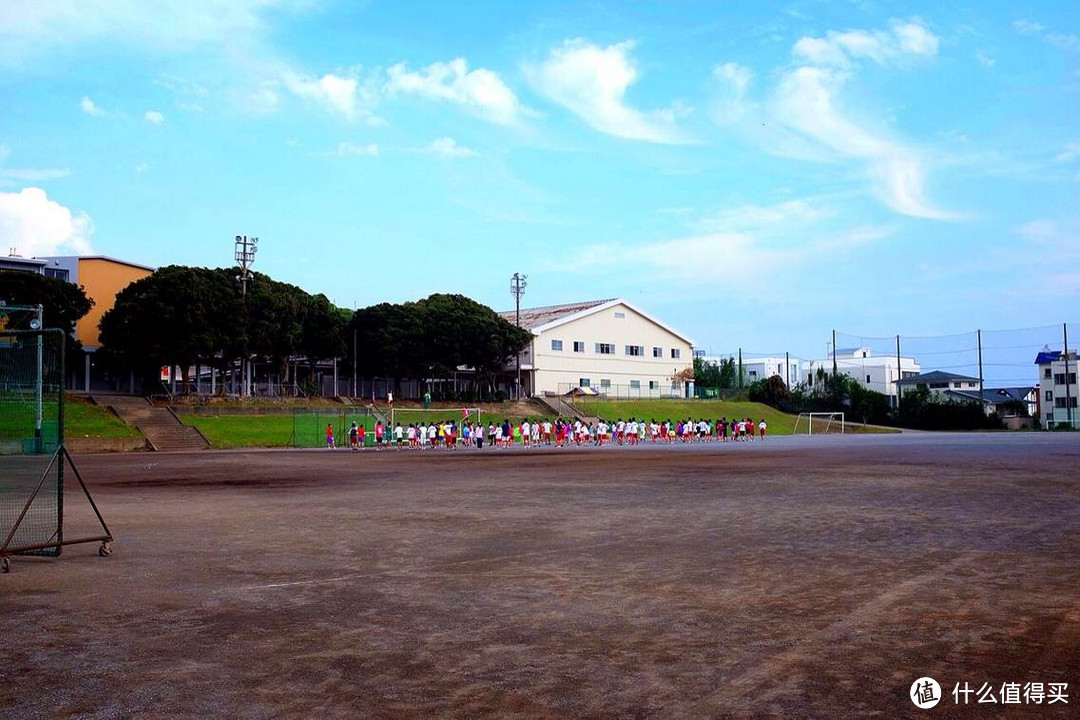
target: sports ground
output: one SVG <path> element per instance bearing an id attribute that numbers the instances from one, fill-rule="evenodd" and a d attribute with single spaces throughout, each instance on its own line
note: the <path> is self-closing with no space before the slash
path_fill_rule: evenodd
<path id="1" fill-rule="evenodd" d="M 1076 717 L 1080 696 L 1080 434 L 908 434 L 881 436 L 778 437 L 754 444 L 551 450 L 351 453 L 347 451 L 289 450 L 79 456 L 78 463 L 116 537 L 113 556 L 99 559 L 93 546 L 69 547 L 60 559 L 15 558 L 12 574 L 0 575 L 0 717 L 500 717 Z M 1068 683 L 1069 705 L 956 705 L 950 691 L 964 681 L 975 687 L 1015 682 Z M 907 697 L 912 682 L 923 675 L 937 679 L 947 696 L 935 710 L 919 711 Z"/>

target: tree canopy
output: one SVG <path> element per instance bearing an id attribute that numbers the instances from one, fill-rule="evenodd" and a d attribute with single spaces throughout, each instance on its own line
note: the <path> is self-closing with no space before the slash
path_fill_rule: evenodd
<path id="1" fill-rule="evenodd" d="M 162 366 L 177 365 L 185 372 L 196 364 L 224 367 L 241 357 L 261 359 L 276 367 L 280 381 L 288 381 L 291 360 L 303 356 L 312 369 L 317 361 L 350 355 L 353 332 L 358 350 L 357 369 L 364 374 L 400 378 L 446 377 L 461 365 L 477 369 L 482 377 L 490 378 L 512 356 L 529 342 L 531 334 L 514 326 L 487 307 L 461 295 L 435 294 L 415 302 L 377 304 L 352 313 L 334 306 L 325 295 L 312 295 L 297 287 L 254 272 L 244 297 L 235 278 L 238 270 L 167 266 L 123 289 L 101 321 L 101 340 L 111 356 L 148 373 Z"/>
<path id="2" fill-rule="evenodd" d="M 77 321 L 88 313 L 94 304 L 86 295 L 83 287 L 59 279 L 25 271 L 0 271 L 0 299 L 8 305 L 44 306 L 44 328 L 59 328 L 70 334 L 74 332 Z M 21 314 L 9 319 L 8 329 L 28 329 L 31 316 Z"/>

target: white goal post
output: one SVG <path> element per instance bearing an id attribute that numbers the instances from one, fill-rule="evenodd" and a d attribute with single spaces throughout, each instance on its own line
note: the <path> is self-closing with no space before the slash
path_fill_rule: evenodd
<path id="1" fill-rule="evenodd" d="M 819 434 L 833 432 L 838 432 L 842 434 L 845 432 L 845 414 L 841 412 L 812 412 L 808 413 L 799 413 L 792 434 L 799 434 L 801 427 L 806 435 L 813 435 L 815 431 Z"/>
<path id="2" fill-rule="evenodd" d="M 390 428 L 396 427 L 398 423 L 406 427 L 411 424 L 425 424 L 451 420 L 459 424 L 464 422 L 480 424 L 481 418 L 481 412 L 479 408 L 472 407 L 414 408 L 395 408 L 390 409 Z"/>

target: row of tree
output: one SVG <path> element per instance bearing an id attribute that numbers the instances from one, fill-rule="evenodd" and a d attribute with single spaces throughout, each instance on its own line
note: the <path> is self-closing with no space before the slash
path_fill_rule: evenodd
<path id="1" fill-rule="evenodd" d="M 461 365 L 475 368 L 490 379 L 506 360 L 528 343 L 530 334 L 512 325 L 489 308 L 461 295 L 437 294 L 418 301 L 399 304 L 382 303 L 353 312 L 334 306 L 323 294 L 312 295 L 297 287 L 253 272 L 245 295 L 236 279 L 238 270 L 167 266 L 128 286 L 117 295 L 115 305 L 101 319 L 101 339 L 109 361 L 154 375 L 161 366 L 180 366 L 188 389 L 188 369 L 200 365 L 226 370 L 239 359 L 256 359 L 276 367 L 278 383 L 297 383 L 295 360 L 303 358 L 312 374 L 318 362 L 342 357 L 347 373 L 354 367 L 360 374 L 402 378 L 446 377 Z"/>

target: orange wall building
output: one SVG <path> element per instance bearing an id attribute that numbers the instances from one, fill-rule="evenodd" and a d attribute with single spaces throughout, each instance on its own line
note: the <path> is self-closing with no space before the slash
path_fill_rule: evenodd
<path id="1" fill-rule="evenodd" d="M 61 256 L 38 258 L 45 261 L 44 274 L 63 279 L 83 287 L 86 294 L 95 303 L 88 314 L 79 320 L 76 326 L 76 337 L 82 344 L 86 352 L 83 382 L 79 383 L 80 389 L 90 389 L 93 364 L 92 355 L 101 345 L 99 337 L 99 325 L 102 315 L 114 306 L 116 295 L 129 284 L 153 273 L 154 268 L 105 256 Z"/>

